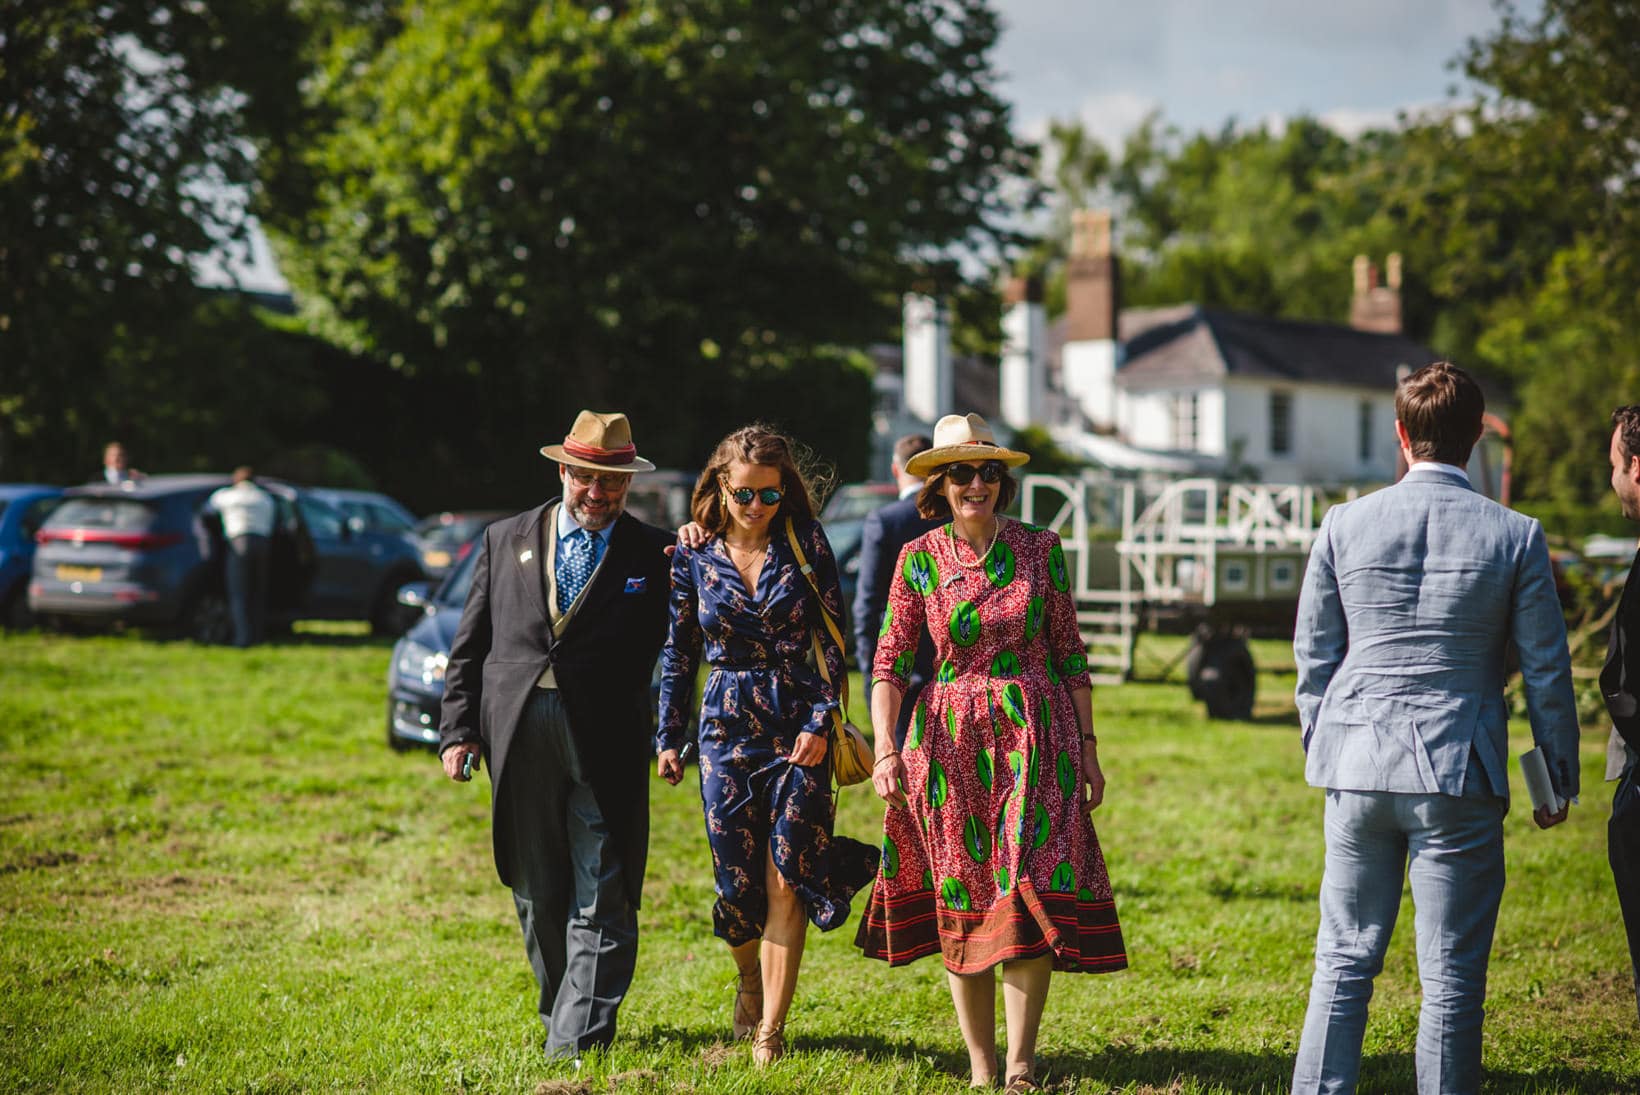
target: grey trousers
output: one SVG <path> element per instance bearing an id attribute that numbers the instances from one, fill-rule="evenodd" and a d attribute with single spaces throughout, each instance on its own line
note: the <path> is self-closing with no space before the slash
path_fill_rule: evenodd
<path id="1" fill-rule="evenodd" d="M 589 1047 L 609 1045 L 616 1033 L 616 1012 L 632 981 L 638 946 L 636 909 L 627 898 L 622 869 L 610 833 L 577 756 L 560 696 L 556 691 L 537 689 L 526 704 L 507 756 L 509 820 L 514 829 L 513 894 L 529 961 L 540 989 L 539 1014 L 547 1032 L 545 1047 L 548 1056 L 572 1057 Z"/>

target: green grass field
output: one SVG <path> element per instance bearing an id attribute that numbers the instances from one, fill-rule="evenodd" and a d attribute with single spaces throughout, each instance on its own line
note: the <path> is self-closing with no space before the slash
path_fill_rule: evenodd
<path id="1" fill-rule="evenodd" d="M 639 967 L 616 1048 L 575 1071 L 545 1061 L 511 899 L 495 880 L 488 849 L 488 781 L 451 785 L 430 753 L 393 754 L 383 742 L 387 645 L 333 631 L 250 652 L 123 638 L 0 637 L 0 1084 L 6 1091 L 963 1092 L 967 1063 L 937 961 L 893 971 L 857 956 L 853 927 L 811 938 L 789 1032 L 793 1053 L 768 1073 L 751 1069 L 745 1047 L 726 1044 L 733 972 L 711 929 L 709 864 L 695 792 L 652 784 L 653 836 Z M 1097 817 L 1133 965 L 1120 975 L 1055 977 L 1040 1042 L 1040 1075 L 1061 1092 L 1240 1092 L 1284 1090 L 1305 1004 L 1321 864 L 1321 794 L 1305 786 L 1292 706 L 1290 651 L 1261 643 L 1260 708 L 1251 724 L 1208 723 L 1178 683 L 1096 689 L 1094 702 L 1109 790 Z M 1583 748 L 1584 803 L 1560 829 L 1539 833 L 1519 805 L 1507 819 L 1508 885 L 1492 961 L 1485 1054 L 1489 1092 L 1611 1092 L 1640 1090 L 1640 1031 L 1604 845 L 1609 790 L 1599 782 L 1604 730 L 1589 727 Z M 1410 1091 L 1418 993 L 1408 904 L 1370 1015 L 1362 1091 Z M 874 840 L 881 809 L 865 788 L 843 791 L 839 830 Z"/>

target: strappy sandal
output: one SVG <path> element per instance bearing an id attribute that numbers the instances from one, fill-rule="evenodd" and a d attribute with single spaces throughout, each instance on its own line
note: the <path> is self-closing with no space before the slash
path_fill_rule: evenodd
<path id="1" fill-rule="evenodd" d="M 758 1067 L 767 1067 L 783 1057 L 785 1050 L 785 1044 L 783 1035 L 784 1023 L 774 1024 L 759 1022 L 752 1050 L 753 1063 Z"/>
<path id="2" fill-rule="evenodd" d="M 1004 1095 L 1015 1095 L 1019 1093 L 1037 1092 L 1045 1090 L 1033 1078 L 1025 1074 L 1021 1074 L 1008 1081 L 1004 1089 Z"/>
<path id="3" fill-rule="evenodd" d="M 732 1037 L 737 1041 L 751 1037 L 757 1030 L 761 1021 L 763 990 L 761 984 L 761 968 L 760 963 L 751 968 L 750 974 L 742 973 L 737 979 L 732 1017 Z M 755 1011 L 746 1003 L 746 999 L 755 997 L 758 1001 Z M 747 985 L 748 975 L 752 986 Z"/>

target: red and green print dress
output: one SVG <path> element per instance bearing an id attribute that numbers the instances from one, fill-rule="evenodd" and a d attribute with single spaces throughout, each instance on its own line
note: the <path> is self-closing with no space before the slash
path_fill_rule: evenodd
<path id="1" fill-rule="evenodd" d="M 887 809 L 880 869 L 856 941 L 866 955 L 900 965 L 939 951 L 947 968 L 962 975 L 981 972 L 1000 962 L 1051 954 L 1059 971 L 1105 972 L 1126 968 L 1125 949 L 1099 841 L 1083 806 L 1080 731 L 1070 700 L 1071 689 L 1090 685 L 1063 553 L 1057 534 L 1008 520 L 982 566 L 961 567 L 956 552 L 972 564 L 969 547 L 954 544 L 949 524 L 910 542 L 901 554 L 872 671 L 877 684 L 903 691 L 925 620 L 936 649 L 937 676 L 921 694 L 902 751 L 908 777 L 908 807 Z"/>

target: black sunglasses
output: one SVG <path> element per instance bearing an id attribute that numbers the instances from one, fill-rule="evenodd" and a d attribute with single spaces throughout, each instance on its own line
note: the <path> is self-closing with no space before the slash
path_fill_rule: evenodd
<path id="1" fill-rule="evenodd" d="M 988 460 L 977 467 L 968 463 L 956 463 L 946 469 L 946 476 L 959 486 L 965 486 L 972 482 L 976 474 L 984 483 L 993 484 L 999 482 L 1006 468 L 1000 461 Z"/>
<path id="2" fill-rule="evenodd" d="M 749 505 L 755 496 L 765 505 L 772 506 L 778 504 L 783 498 L 785 492 L 784 488 L 768 488 L 756 489 L 748 487 L 732 488 L 725 483 L 724 490 L 734 502 L 742 506 Z"/>

